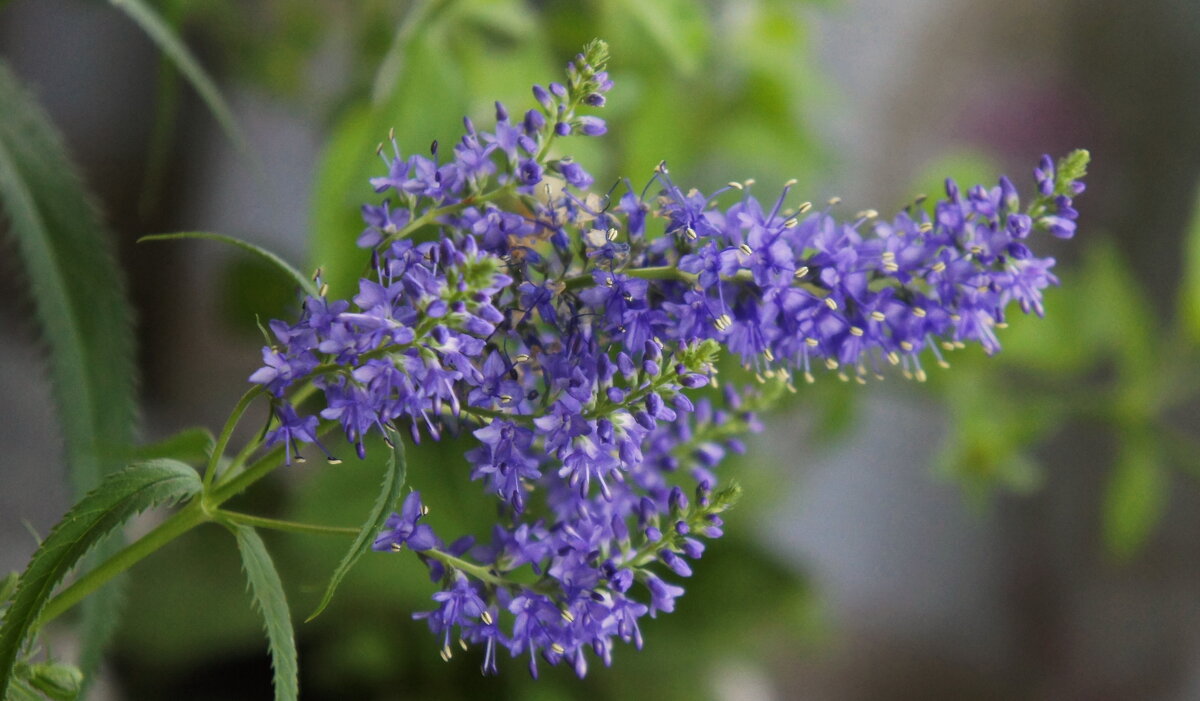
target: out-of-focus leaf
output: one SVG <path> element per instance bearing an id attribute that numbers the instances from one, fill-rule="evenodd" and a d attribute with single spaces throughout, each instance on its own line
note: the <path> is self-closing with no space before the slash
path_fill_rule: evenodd
<path id="1" fill-rule="evenodd" d="M 307 294 L 311 296 L 318 296 L 318 291 L 311 279 L 301 273 L 277 255 L 272 252 L 238 238 L 226 235 L 204 232 L 178 232 L 180 233 L 160 234 L 140 237 L 139 242 L 176 240 L 181 239 L 204 239 L 217 241 L 231 245 L 254 254 L 271 263 L 275 268 L 289 277 Z"/>
<path id="2" fill-rule="evenodd" d="M 693 74 L 699 69 L 709 42 L 710 29 L 707 16 L 710 11 L 705 4 L 691 0 L 661 0 L 653 2 L 646 2 L 639 0 L 613 0 L 613 11 L 639 27 L 669 61 L 677 72 L 685 76 Z"/>
<path id="3" fill-rule="evenodd" d="M 286 598 L 280 578 L 262 540 L 253 528 L 237 524 L 227 524 L 235 535 L 253 600 L 263 619 L 274 671 L 273 684 L 276 701 L 294 701 L 298 696 L 298 664 L 293 630 Z"/>
<path id="4" fill-rule="evenodd" d="M 175 64 L 181 73 L 188 79 L 228 136 L 239 149 L 245 150 L 246 142 L 230 109 L 213 81 L 173 30 L 153 8 L 141 0 L 109 0 L 112 4 L 126 13 Z"/>
<path id="5" fill-rule="evenodd" d="M 317 607 L 307 620 L 312 621 L 327 607 L 341 581 L 362 555 L 370 549 L 375 537 L 394 508 L 405 482 L 407 470 L 403 439 L 399 434 L 389 429 L 389 439 L 392 443 L 381 491 L 367 520 L 351 547 L 335 570 L 320 602 Z"/>
<path id="6" fill-rule="evenodd" d="M 0 626 L 0 699 L 8 688 L 15 661 L 55 587 L 89 550 L 134 515 L 159 503 L 176 501 L 200 492 L 202 485 L 197 472 L 185 464 L 170 460 L 156 460 L 129 466 L 106 477 L 102 483 L 74 506 L 54 528 L 41 544 L 20 579 L 14 600 Z"/>
<path id="7" fill-rule="evenodd" d="M 1179 308 L 1181 325 L 1193 344 L 1200 345 L 1200 191 L 1198 191 L 1192 210 L 1191 219 L 1184 241 L 1183 276 L 1180 292 Z"/>
<path id="8" fill-rule="evenodd" d="M 1161 516 L 1166 502 L 1167 480 L 1157 445 L 1151 436 L 1138 431 L 1124 435 L 1120 448 L 1119 455 L 1108 482 L 1104 508 L 1104 537 L 1110 552 L 1119 559 L 1127 559 L 1136 553 L 1144 543 Z"/>
<path id="9" fill-rule="evenodd" d="M 0 215 L 8 220 L 27 274 L 40 326 L 49 346 L 49 365 L 57 412 L 63 430 L 67 465 L 75 495 L 81 496 L 100 483 L 103 476 L 123 466 L 137 426 L 134 354 L 131 317 L 123 282 L 112 256 L 109 237 L 48 117 L 0 62 L 0 104 L 4 105 L 0 128 Z M 98 663 L 102 649 L 114 628 L 120 583 L 114 580 L 83 604 L 81 665 L 87 673 Z M 116 537 L 104 543 L 94 557 L 103 557 L 121 546 Z"/>

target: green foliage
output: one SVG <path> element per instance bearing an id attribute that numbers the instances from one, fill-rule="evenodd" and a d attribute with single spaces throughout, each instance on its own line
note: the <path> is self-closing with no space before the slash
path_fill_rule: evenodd
<path id="1" fill-rule="evenodd" d="M 176 461 L 161 459 L 133 465 L 107 476 L 101 484 L 76 504 L 42 542 L 20 579 L 13 602 L 0 627 L 0 699 L 8 688 L 16 660 L 55 587 L 89 550 L 134 515 L 157 504 L 174 501 L 197 494 L 201 489 L 200 479 L 192 468 Z"/>
<path id="2" fill-rule="evenodd" d="M 1184 240 L 1183 263 L 1183 278 L 1178 305 L 1181 325 L 1188 339 L 1192 344 L 1200 346 L 1200 189 L 1198 189 L 1193 205 L 1191 218 Z"/>
<path id="3" fill-rule="evenodd" d="M 27 274 L 39 324 L 49 346 L 49 363 L 57 412 L 65 437 L 66 461 L 75 495 L 82 495 L 100 483 L 103 476 L 123 465 L 137 425 L 134 358 L 131 317 L 122 279 L 111 254 L 109 234 L 92 204 L 52 124 L 36 102 L 0 62 L 0 103 L 5 106 L 0 125 L 0 212 L 7 217 Z M 119 596 L 118 583 L 113 583 L 88 601 L 84 608 L 82 660 L 85 670 L 94 667 L 111 632 Z M 121 543 L 115 538 L 97 552 L 98 558 L 114 551 Z"/>
<path id="4" fill-rule="evenodd" d="M 385 521 L 393 510 L 400 495 L 406 479 L 407 465 L 402 437 L 393 430 L 389 429 L 388 437 L 391 444 L 384 479 L 380 493 L 367 519 L 351 547 L 335 570 L 320 602 L 307 621 L 313 620 L 327 607 L 341 581 L 363 554 L 369 551 L 375 537 L 383 527 Z"/>
<path id="5" fill-rule="evenodd" d="M 1110 552 L 1119 559 L 1127 559 L 1136 553 L 1147 539 L 1161 516 L 1166 499 L 1167 475 L 1163 468 L 1159 447 L 1153 436 L 1144 431 L 1122 437 L 1117 460 L 1110 475 L 1104 505 L 1104 537 Z"/>
<path id="6" fill-rule="evenodd" d="M 205 232 L 182 232 L 178 233 L 152 235 L 141 237 L 138 242 L 175 240 L 186 239 L 204 239 L 217 241 L 231 245 L 253 254 L 270 263 L 276 269 L 287 276 L 306 294 L 310 296 L 318 296 L 318 291 L 311 278 L 302 274 L 292 266 L 274 253 L 258 246 L 232 236 Z"/>
<path id="7" fill-rule="evenodd" d="M 297 655 L 291 618 L 281 580 L 261 539 L 253 528 L 231 523 L 226 525 L 235 535 L 253 600 L 263 619 L 274 672 L 273 683 L 276 701 L 294 701 L 298 696 L 298 670 Z"/>
<path id="8" fill-rule="evenodd" d="M 47 698 L 57 701 L 71 701 L 78 698 L 84 686 L 84 678 L 82 672 L 76 667 L 59 663 L 47 662 L 49 663 L 26 664 L 22 663 L 18 665 L 17 678 L 39 692 Z"/>

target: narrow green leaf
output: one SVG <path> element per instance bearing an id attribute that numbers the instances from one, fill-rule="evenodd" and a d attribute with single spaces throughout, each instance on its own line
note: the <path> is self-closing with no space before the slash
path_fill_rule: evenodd
<path id="1" fill-rule="evenodd" d="M 3 580 L 0 580 L 0 608 L 4 607 L 13 595 L 19 581 L 19 573 L 14 571 L 9 573 Z"/>
<path id="2" fill-rule="evenodd" d="M 1183 265 L 1183 279 L 1180 290 L 1179 310 L 1181 325 L 1189 340 L 1194 344 L 1200 345 L 1200 190 L 1198 190 L 1193 204 L 1190 222 L 1184 238 Z"/>
<path id="3" fill-rule="evenodd" d="M 370 549 L 375 537 L 383 526 L 387 518 L 394 509 L 406 480 L 407 467 L 402 436 L 389 428 L 388 439 L 392 445 L 381 490 L 368 518 L 351 547 L 335 570 L 319 604 L 305 622 L 313 620 L 328 606 L 339 584 L 361 556 Z"/>
<path id="4" fill-rule="evenodd" d="M 109 0 L 112 4 L 126 13 L 175 64 L 179 70 L 190 82 L 231 140 L 240 149 L 244 150 L 246 142 L 227 104 L 213 81 L 172 29 L 157 12 L 142 0 Z"/>
<path id="5" fill-rule="evenodd" d="M 294 635 L 287 603 L 281 580 L 261 539 L 253 528 L 229 522 L 228 527 L 232 530 L 237 540 L 252 597 L 263 619 L 274 672 L 273 683 L 276 701 L 295 700 L 298 696 L 298 666 Z"/>
<path id="6" fill-rule="evenodd" d="M 311 296 L 318 296 L 318 291 L 310 277 L 305 276 L 292 266 L 274 253 L 250 243 L 234 237 L 220 234 L 204 232 L 179 232 L 177 233 L 150 235 L 139 238 L 139 242 L 187 239 L 204 239 L 217 241 L 237 247 L 261 257 L 269 262 L 299 285 L 304 292 Z"/>
<path id="7" fill-rule="evenodd" d="M 196 471 L 185 464 L 170 460 L 156 460 L 133 465 L 107 476 L 101 484 L 77 503 L 51 531 L 35 553 L 19 582 L 13 602 L 0 626 L 0 699 L 9 687 L 15 662 L 34 624 L 56 586 L 92 547 L 134 515 L 158 503 L 173 502 L 197 494 L 201 489 L 201 482 Z"/>
<path id="8" fill-rule="evenodd" d="M 215 438 L 209 429 L 202 427 L 192 427 L 181 431 L 155 443 L 140 446 L 133 451 L 132 459 L 137 460 L 146 460 L 158 458 L 168 458 L 191 464 L 202 463 L 208 460 L 215 444 Z"/>
<path id="9" fill-rule="evenodd" d="M 1126 559 L 1135 554 L 1143 545 L 1161 516 L 1165 505 L 1167 489 L 1167 476 L 1160 461 L 1157 444 L 1150 436 L 1136 434 L 1124 437 L 1116 465 L 1108 483 L 1104 509 L 1104 536 L 1110 552 L 1119 559 Z"/>
<path id="10" fill-rule="evenodd" d="M 0 62 L 0 105 L 4 105 L 0 128 L 0 210 L 8 220 L 26 272 L 39 323 L 49 347 L 49 369 L 65 445 L 66 461 L 75 495 L 79 497 L 96 487 L 105 475 L 125 465 L 137 425 L 134 352 L 131 317 L 121 274 L 114 263 L 109 235 L 83 187 L 55 129 L 37 103 Z M 86 672 L 99 660 L 119 598 L 119 582 L 112 582 L 90 598 L 83 610 L 81 663 Z M 104 557 L 121 546 L 115 537 L 102 545 L 92 557 Z"/>

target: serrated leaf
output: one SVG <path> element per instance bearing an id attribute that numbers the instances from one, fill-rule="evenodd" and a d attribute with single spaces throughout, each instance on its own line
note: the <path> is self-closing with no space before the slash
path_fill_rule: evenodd
<path id="1" fill-rule="evenodd" d="M 286 598 L 280 578 L 261 539 L 253 528 L 237 524 L 226 524 L 235 535 L 250 589 L 256 607 L 262 615 L 274 672 L 273 683 L 276 701 L 296 700 L 298 696 L 298 664 L 293 630 Z"/>
<path id="2" fill-rule="evenodd" d="M 1165 503 L 1167 477 L 1161 463 L 1156 444 L 1149 436 L 1135 435 L 1125 437 L 1121 445 L 1119 457 L 1108 482 L 1104 508 L 1104 537 L 1110 552 L 1119 559 L 1126 559 L 1135 554 L 1143 545 L 1161 516 Z"/>
<path id="3" fill-rule="evenodd" d="M 110 0 L 111 4 L 125 12 L 149 37 L 189 81 L 205 103 L 227 135 L 239 149 L 244 150 L 246 142 L 229 107 L 213 81 L 172 29 L 154 9 L 141 0 Z"/>
<path id="4" fill-rule="evenodd" d="M 206 232 L 179 232 L 167 234 L 158 234 L 141 237 L 138 242 L 175 240 L 186 239 L 200 239 L 217 241 L 237 247 L 263 258 L 289 277 L 307 294 L 311 296 L 318 296 L 318 291 L 311 279 L 300 272 L 277 255 L 256 245 L 231 236 Z"/>
<path id="5" fill-rule="evenodd" d="M 47 115 L 0 63 L 0 104 L 5 105 L 0 125 L 0 209 L 7 218 L 27 275 L 39 323 L 49 347 L 49 368 L 65 444 L 66 460 L 75 496 L 81 496 L 98 485 L 103 476 L 125 465 L 137 423 L 134 353 L 131 317 L 121 274 L 114 263 L 109 236 Z M 99 659 L 119 597 L 119 582 L 112 582 L 91 596 L 83 609 L 81 661 L 86 671 Z M 118 539 L 109 539 L 94 556 L 103 557 L 121 546 Z"/>
<path id="6" fill-rule="evenodd" d="M 313 620 L 328 606 L 339 584 L 361 556 L 369 550 L 377 533 L 381 530 L 388 516 L 394 509 L 406 480 L 407 467 L 402 436 L 390 429 L 388 439 L 392 444 L 381 490 L 368 518 L 351 547 L 335 570 L 320 602 L 306 622 Z"/>
<path id="7" fill-rule="evenodd" d="M 56 586 L 90 550 L 134 515 L 160 503 L 179 500 L 199 493 L 202 485 L 197 472 L 185 464 L 171 460 L 155 460 L 130 466 L 106 477 L 100 485 L 77 503 L 51 531 L 35 553 L 20 580 L 13 602 L 0 626 L 0 699 L 9 687 L 15 662 L 34 624 Z"/>

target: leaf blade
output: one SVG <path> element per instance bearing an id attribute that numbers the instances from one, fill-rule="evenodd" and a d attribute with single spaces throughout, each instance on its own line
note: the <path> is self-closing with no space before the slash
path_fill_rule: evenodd
<path id="1" fill-rule="evenodd" d="M 270 251 L 238 238 L 226 235 L 208 232 L 177 232 L 175 233 L 150 235 L 139 238 L 138 242 L 160 241 L 190 239 L 212 240 L 228 244 L 249 252 L 266 260 L 297 283 L 304 292 L 311 296 L 318 296 L 318 291 L 312 280 L 302 274 L 294 267 L 276 254 Z"/>
<path id="2" fill-rule="evenodd" d="M 402 438 L 396 431 L 389 429 L 388 440 L 392 442 L 392 448 L 380 493 L 367 520 L 352 545 L 335 570 L 318 606 L 305 622 L 310 622 L 323 612 L 331 601 L 336 590 L 342 580 L 361 556 L 370 548 L 375 536 L 382 528 L 388 516 L 398 500 L 406 479 L 407 465 Z"/>
<path id="3" fill-rule="evenodd" d="M 256 607 L 262 615 L 274 671 L 273 682 L 276 701 L 294 701 L 298 696 L 298 666 L 294 635 L 290 615 L 281 581 L 263 541 L 253 528 L 238 524 L 226 524 L 235 535 L 250 589 Z"/>
<path id="4" fill-rule="evenodd" d="M 4 104 L 4 119 L 0 119 L 0 206 L 9 221 L 26 272 L 41 331 L 49 345 L 49 367 L 57 413 L 65 439 L 65 457 L 75 496 L 79 498 L 98 485 L 103 476 L 125 465 L 138 423 L 132 322 L 123 279 L 115 263 L 109 235 L 46 113 L 0 62 L 0 104 Z M 86 672 L 100 658 L 120 596 L 118 582 L 112 582 L 90 598 L 84 609 L 81 662 Z M 92 557 L 109 555 L 121 546 L 118 539 L 108 539 Z"/>
<path id="5" fill-rule="evenodd" d="M 38 617 L 56 586 L 81 559 L 107 535 L 118 528 L 134 515 L 160 503 L 179 500 L 200 493 L 202 486 L 199 475 L 187 465 L 171 460 L 156 460 L 132 465 L 110 475 L 94 490 L 72 507 L 41 544 L 20 579 L 13 601 L 0 626 L 0 699 L 9 687 L 16 659 Z"/>

